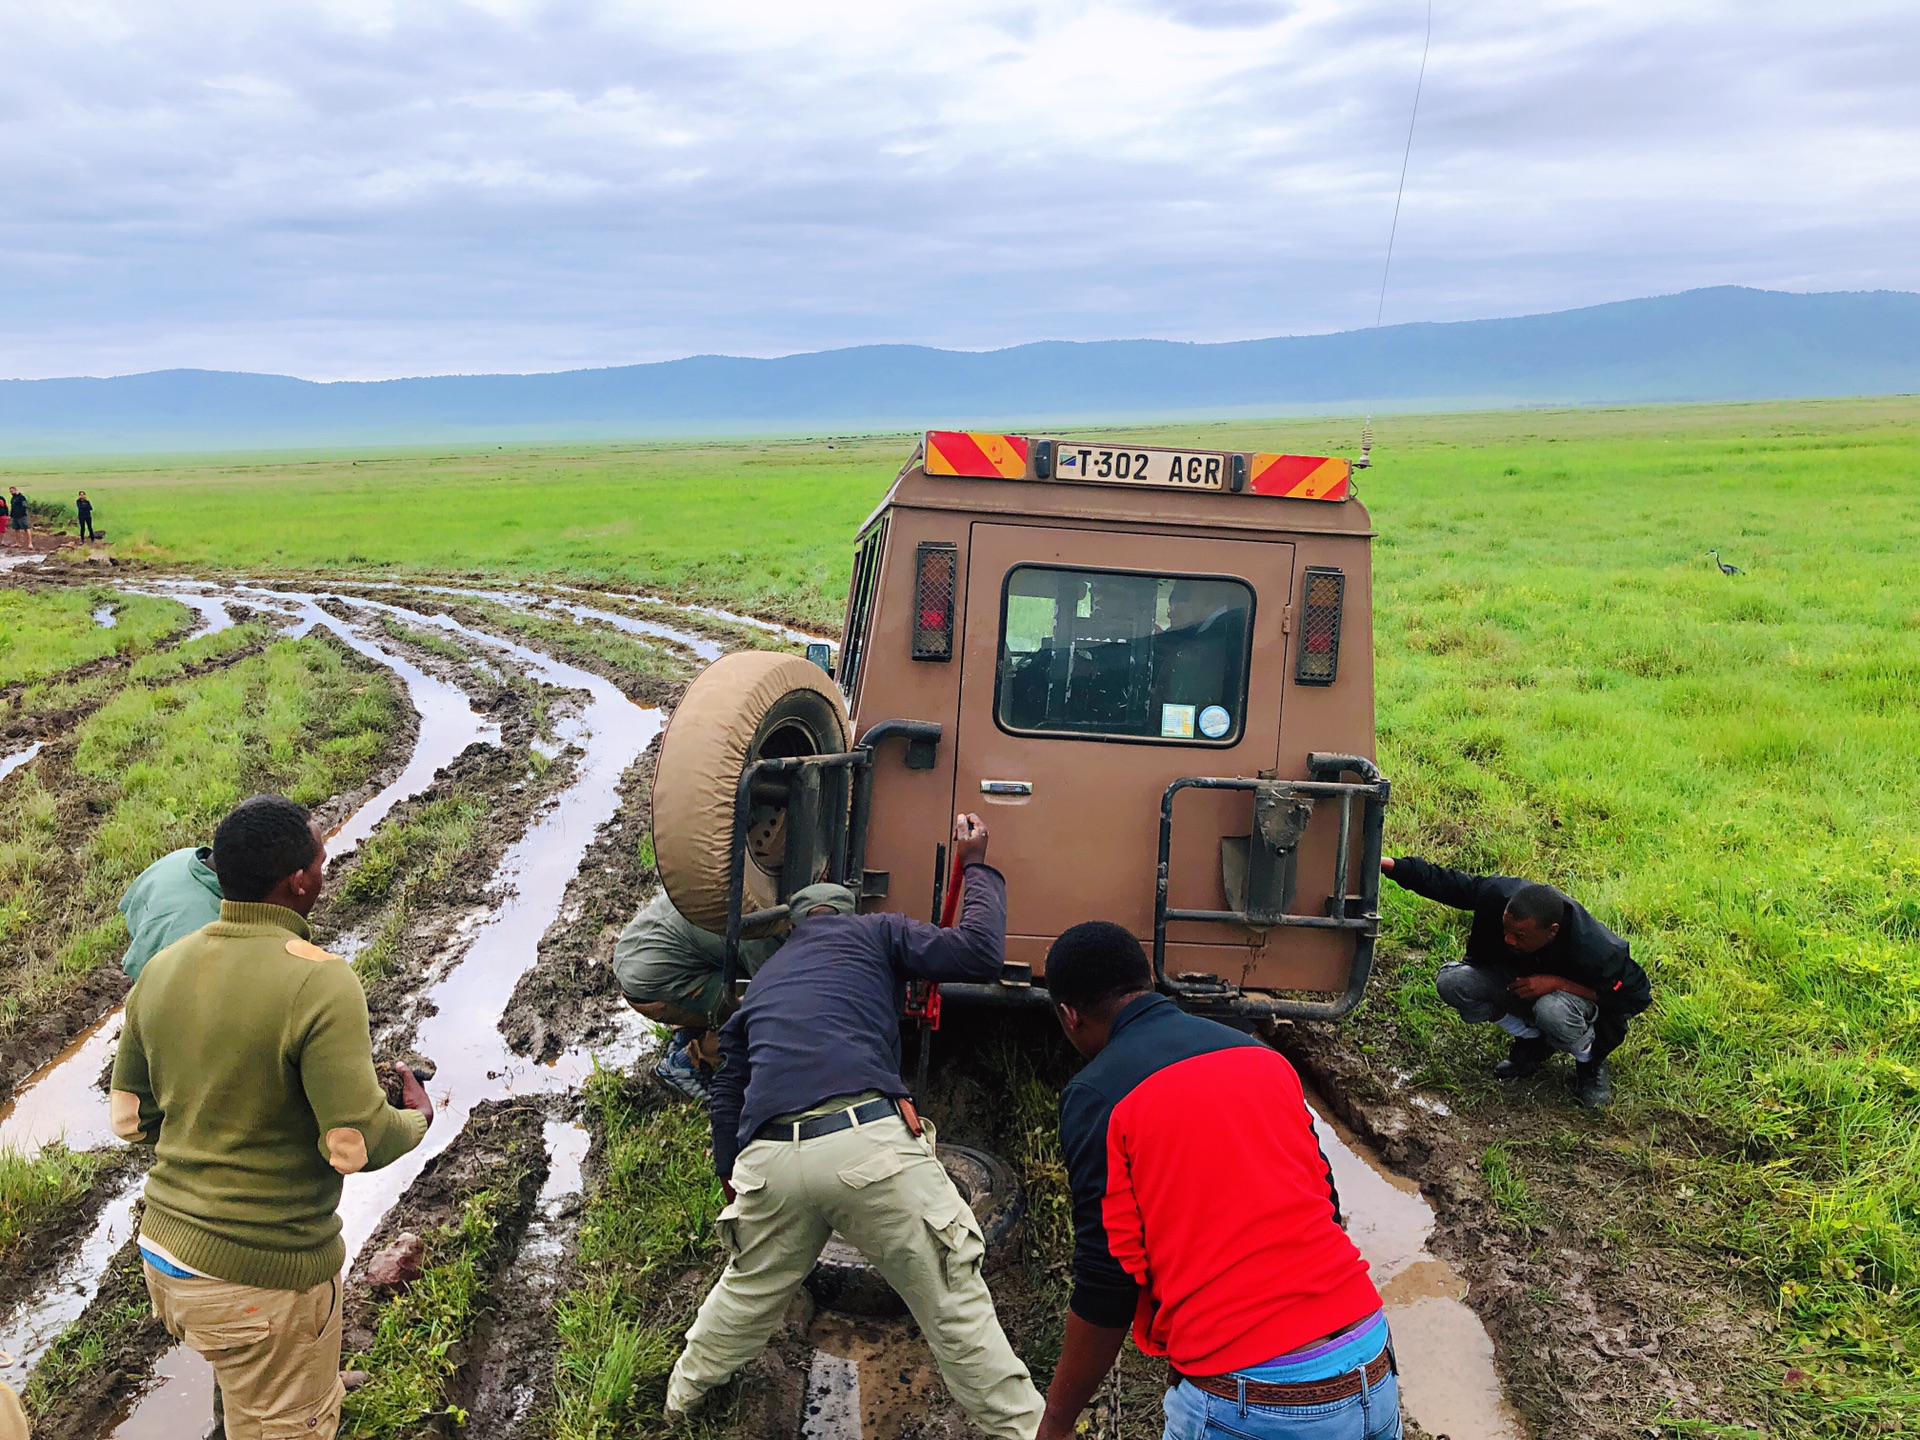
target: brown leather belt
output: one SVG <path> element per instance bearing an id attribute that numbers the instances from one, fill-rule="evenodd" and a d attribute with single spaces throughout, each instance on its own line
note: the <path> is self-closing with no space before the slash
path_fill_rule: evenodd
<path id="1" fill-rule="evenodd" d="M 1174 1371 L 1175 1375 L 1205 1393 L 1221 1398 L 1262 1406 L 1301 1406 L 1325 1404 L 1359 1395 L 1362 1389 L 1360 1376 L 1353 1371 L 1318 1381 L 1284 1383 L 1237 1379 L 1231 1376 L 1193 1377 Z M 1392 1366 L 1389 1353 L 1385 1350 L 1365 1366 L 1366 1387 L 1370 1390 L 1383 1382 Z"/>

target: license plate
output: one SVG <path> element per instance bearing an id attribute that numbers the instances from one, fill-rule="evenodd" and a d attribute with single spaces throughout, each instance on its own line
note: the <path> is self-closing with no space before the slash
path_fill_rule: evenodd
<path id="1" fill-rule="evenodd" d="M 1132 448 L 1075 445 L 1056 441 L 1054 469 L 1055 479 L 1101 483 L 1167 486 L 1175 488 L 1219 491 L 1225 488 L 1229 458 L 1218 453 L 1181 451 L 1146 447 Z"/>

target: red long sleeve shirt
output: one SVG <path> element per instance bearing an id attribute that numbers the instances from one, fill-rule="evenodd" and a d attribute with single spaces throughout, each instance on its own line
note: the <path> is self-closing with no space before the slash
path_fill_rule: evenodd
<path id="1" fill-rule="evenodd" d="M 1297 1077 L 1284 1056 L 1228 1027 L 1187 1015 L 1164 996 L 1146 996 L 1129 1004 L 1114 1021 L 1107 1047 L 1067 1086 L 1061 1098 L 1061 1133 L 1073 1196 L 1076 1244 L 1073 1311 L 1092 1324 L 1114 1327 L 1132 1320 L 1135 1340 L 1144 1354 L 1165 1355 L 1182 1374 L 1207 1377 L 1255 1366 L 1362 1319 L 1382 1306 L 1363 1259 L 1338 1222 L 1338 1197 Z"/>

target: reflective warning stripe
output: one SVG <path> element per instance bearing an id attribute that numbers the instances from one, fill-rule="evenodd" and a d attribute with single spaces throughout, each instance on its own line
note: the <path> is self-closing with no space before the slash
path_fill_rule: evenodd
<path id="1" fill-rule="evenodd" d="M 1344 459 L 1262 453 L 1252 456 L 1250 489 L 1257 494 L 1289 498 L 1334 501 L 1347 499 L 1350 477 L 1350 464 Z"/>
<path id="2" fill-rule="evenodd" d="M 1027 472 L 1029 444 L 1025 436 L 970 432 L 929 431 L 926 435 L 924 470 L 929 475 L 978 478 L 1023 479 Z"/>

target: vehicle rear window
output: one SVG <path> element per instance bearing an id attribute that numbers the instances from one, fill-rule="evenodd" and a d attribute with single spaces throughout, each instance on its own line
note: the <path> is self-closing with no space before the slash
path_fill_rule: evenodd
<path id="1" fill-rule="evenodd" d="M 1013 732 L 1226 746 L 1237 742 L 1243 727 L 1254 593 L 1246 583 L 1226 578 L 1031 566 L 1012 569 L 1005 584 L 996 701 L 1001 727 Z"/>

